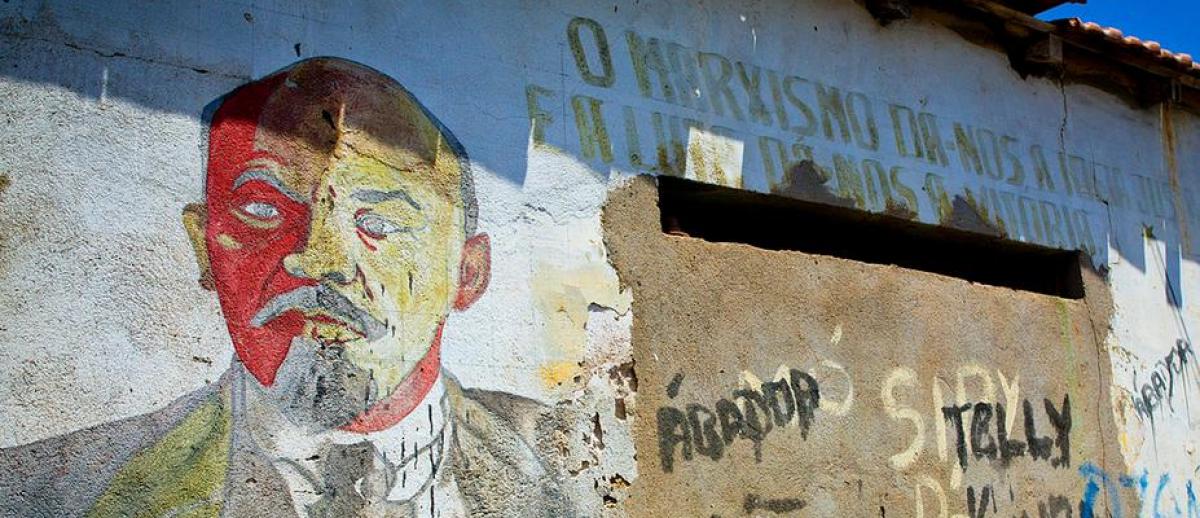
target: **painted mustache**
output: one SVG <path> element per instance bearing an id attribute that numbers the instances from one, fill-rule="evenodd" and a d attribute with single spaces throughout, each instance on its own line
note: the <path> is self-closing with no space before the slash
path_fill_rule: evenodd
<path id="1" fill-rule="evenodd" d="M 383 336 L 387 329 L 385 324 L 376 319 L 331 287 L 323 284 L 314 286 L 303 286 L 274 297 L 249 321 L 253 327 L 260 328 L 288 311 L 294 310 L 305 311 L 319 310 L 339 320 L 349 328 L 372 341 Z"/>

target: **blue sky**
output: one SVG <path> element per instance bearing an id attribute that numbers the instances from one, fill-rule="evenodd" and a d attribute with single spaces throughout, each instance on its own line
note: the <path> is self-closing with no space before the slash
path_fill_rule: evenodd
<path id="1" fill-rule="evenodd" d="M 1088 0 L 1087 4 L 1065 4 L 1040 14 L 1038 18 L 1046 20 L 1075 17 L 1120 29 L 1126 35 L 1132 35 L 1142 39 L 1157 41 L 1170 51 L 1188 53 L 1200 60 L 1200 0 Z"/>

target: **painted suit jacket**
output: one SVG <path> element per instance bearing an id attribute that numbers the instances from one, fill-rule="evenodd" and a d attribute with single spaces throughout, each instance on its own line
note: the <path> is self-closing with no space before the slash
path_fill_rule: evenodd
<path id="1" fill-rule="evenodd" d="M 133 517 L 296 516 L 287 485 L 271 463 L 246 447 L 232 409 L 230 380 L 235 377 L 227 373 L 220 381 L 175 401 L 163 410 L 0 451 L 0 517 Z M 536 438 L 549 436 L 547 426 L 554 426 L 550 408 L 531 400 L 503 393 L 462 388 L 451 375 L 444 375 L 454 425 L 445 466 L 454 477 L 466 509 L 473 515 L 508 516 L 571 516 L 575 514 L 560 485 L 549 446 Z"/>

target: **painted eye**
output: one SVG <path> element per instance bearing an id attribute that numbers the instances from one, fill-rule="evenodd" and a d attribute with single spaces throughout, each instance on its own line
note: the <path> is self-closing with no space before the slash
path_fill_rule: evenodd
<path id="1" fill-rule="evenodd" d="M 358 217 L 355 221 L 359 230 L 366 234 L 378 239 L 390 234 L 408 230 L 406 227 L 402 227 L 380 216 L 372 214 L 367 214 Z"/>
<path id="2" fill-rule="evenodd" d="M 244 205 L 240 208 L 241 211 L 250 216 L 260 219 L 272 219 L 279 216 L 279 209 L 270 204 L 262 202 L 251 202 Z"/>

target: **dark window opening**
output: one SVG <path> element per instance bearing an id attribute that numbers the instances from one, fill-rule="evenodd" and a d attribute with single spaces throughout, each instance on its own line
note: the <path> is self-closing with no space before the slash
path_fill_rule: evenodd
<path id="1" fill-rule="evenodd" d="M 887 264 L 959 278 L 978 283 L 1076 299 L 1084 296 L 1079 252 L 1055 249 L 952 228 L 917 222 L 882 214 L 878 214 L 662 176 L 658 180 L 663 232 L 679 233 L 713 242 L 735 242 L 772 250 L 785 250 L 833 256 L 876 264 Z"/>

